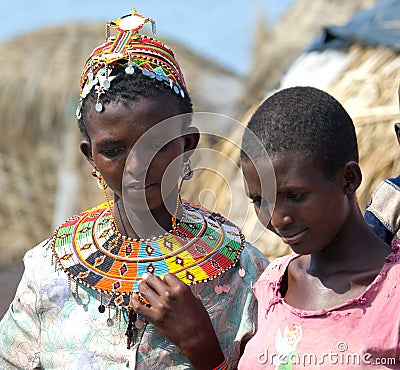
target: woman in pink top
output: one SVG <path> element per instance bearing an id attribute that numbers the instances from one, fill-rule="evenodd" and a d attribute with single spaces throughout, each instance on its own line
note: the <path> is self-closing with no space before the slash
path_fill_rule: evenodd
<path id="1" fill-rule="evenodd" d="M 256 335 L 248 342 L 239 363 L 239 370 L 270 369 L 400 369 L 400 314 L 400 256 L 397 241 L 391 247 L 376 236 L 365 221 L 357 204 L 356 191 L 361 182 L 362 177 L 358 161 L 357 141 L 353 122 L 340 103 L 327 93 L 311 87 L 296 87 L 283 90 L 268 98 L 252 116 L 242 142 L 242 165 L 248 192 L 261 222 L 280 236 L 285 243 L 289 244 L 295 253 L 274 260 L 253 286 L 258 302 L 258 327 Z M 207 317 L 196 312 L 193 295 L 182 289 L 171 299 L 165 299 L 158 316 L 161 322 L 177 317 L 178 305 L 192 307 L 182 324 L 175 320 L 166 335 L 173 337 L 177 331 L 190 344 L 190 337 L 213 335 L 206 331 L 194 333 L 184 330 L 184 322 L 207 321 Z M 204 347 L 196 346 L 197 357 L 218 358 L 221 351 L 218 345 Z M 227 359 L 216 369 L 234 367 L 233 363 Z M 277 189 L 270 187 L 274 169 Z M 154 284 L 154 279 L 143 282 L 144 286 Z M 176 280 L 172 285 L 177 287 L 183 283 Z M 143 311 L 143 306 L 137 306 L 139 314 Z"/>
<path id="2" fill-rule="evenodd" d="M 400 368 L 399 356 L 400 318 L 400 266 L 397 242 L 390 247 L 377 237 L 364 220 L 357 203 L 356 192 L 362 178 L 358 160 L 357 140 L 352 120 L 338 101 L 323 91 L 309 87 L 296 87 L 283 90 L 270 97 L 260 106 L 251 119 L 242 142 L 242 166 L 250 197 L 261 221 L 289 244 L 295 253 L 276 260 L 270 264 L 254 286 L 258 302 L 258 332 L 247 344 L 238 369 L 351 369 Z M 269 154 L 276 177 L 276 197 L 274 206 L 265 182 L 270 181 L 265 174 L 268 169 L 265 151 Z M 254 144 L 254 134 L 261 143 L 262 150 Z"/>

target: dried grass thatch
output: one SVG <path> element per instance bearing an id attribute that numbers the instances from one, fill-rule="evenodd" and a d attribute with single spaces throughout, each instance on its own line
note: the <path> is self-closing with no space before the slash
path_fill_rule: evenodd
<path id="1" fill-rule="evenodd" d="M 358 193 L 360 207 L 364 209 L 370 198 L 372 192 L 379 182 L 389 177 L 394 177 L 400 175 L 400 149 L 396 139 L 393 124 L 399 117 L 399 105 L 397 91 L 400 81 L 400 55 L 387 48 L 365 48 L 360 45 L 354 45 L 349 51 L 350 64 L 328 91 L 340 101 L 341 101 L 353 119 L 356 127 L 360 156 L 360 163 L 363 174 L 363 181 Z"/>
<path id="2" fill-rule="evenodd" d="M 0 72 L 0 117 L 2 124 L 2 134 L 0 138 L 0 180 L 3 190 L 8 195 L 1 200 L 1 231 L 0 236 L 1 264 L 20 257 L 29 248 L 50 234 L 58 168 L 58 163 L 62 163 L 65 142 L 63 133 L 65 128 L 77 130 L 74 118 L 74 112 L 79 91 L 77 83 L 87 50 L 91 50 L 91 46 L 101 41 L 101 34 L 91 32 L 88 26 L 80 30 L 73 26 L 67 26 L 57 30 L 45 30 L 16 38 L 0 44 L 0 61 L 3 67 Z M 81 33 L 88 35 L 84 40 L 76 38 Z M 77 141 L 74 150 L 78 149 Z"/>
<path id="3" fill-rule="evenodd" d="M 63 175 L 63 181 L 70 181 L 75 171 L 81 180 L 79 192 L 71 197 L 68 207 L 74 212 L 90 207 L 104 200 L 102 195 L 90 173 L 90 167 L 79 153 L 80 135 L 76 126 L 75 111 L 79 93 L 79 78 L 84 63 L 91 50 L 104 40 L 104 26 L 97 24 L 71 24 L 30 33 L 0 44 L 0 118 L 2 126 L 2 134 L 0 138 L 0 184 L 4 194 L 0 206 L 0 265 L 20 258 L 26 250 L 50 235 L 53 229 L 53 218 L 58 178 Z M 217 109 L 218 95 L 230 95 L 239 87 L 240 79 L 229 71 L 177 44 L 168 40 L 167 42 L 173 49 L 185 75 L 192 94 L 193 103 L 198 110 L 211 111 Z M 224 113 L 230 112 L 230 102 L 218 108 Z M 196 72 L 201 69 L 201 76 Z M 70 212 L 63 217 L 70 217 Z M 206 86 L 212 82 L 211 88 Z"/>
<path id="4" fill-rule="evenodd" d="M 263 99 L 268 91 L 278 86 L 281 77 L 297 57 L 310 43 L 313 39 L 319 35 L 324 27 L 336 24 L 345 24 L 351 16 L 361 9 L 367 8 L 375 4 L 377 0 L 316 0 L 312 1 L 306 0 L 296 0 L 272 30 L 268 30 L 263 22 L 258 22 L 256 27 L 253 48 L 253 55 L 250 69 L 244 82 L 244 87 L 238 99 L 237 112 L 237 117 L 243 117 L 252 107 Z"/>

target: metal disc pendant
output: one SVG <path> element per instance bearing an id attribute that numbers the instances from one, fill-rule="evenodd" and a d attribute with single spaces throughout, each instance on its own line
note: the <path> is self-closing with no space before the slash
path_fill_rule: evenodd
<path id="1" fill-rule="evenodd" d="M 110 327 L 113 325 L 113 320 L 110 318 L 108 318 L 107 321 L 107 326 Z"/>
<path id="2" fill-rule="evenodd" d="M 79 105 L 76 110 L 76 115 L 77 119 L 81 119 L 81 108 Z"/>
<path id="3" fill-rule="evenodd" d="M 241 267 L 239 270 L 239 276 L 243 278 L 246 274 L 246 271 Z"/>
<path id="4" fill-rule="evenodd" d="M 97 112 L 101 112 L 103 108 L 102 104 L 99 102 L 97 104 L 96 102 L 95 108 Z"/>
<path id="5" fill-rule="evenodd" d="M 135 74 L 134 73 L 135 71 L 133 66 L 127 66 L 125 69 L 125 73 L 129 75 Z"/>
<path id="6" fill-rule="evenodd" d="M 103 81 L 103 86 L 105 89 L 109 89 L 111 84 L 110 85 L 110 81 L 107 79 Z"/>
<path id="7" fill-rule="evenodd" d="M 100 306 L 99 304 L 98 310 L 100 313 L 104 313 L 105 311 L 105 307 L 102 303 Z"/>
<path id="8" fill-rule="evenodd" d="M 176 84 L 175 86 L 174 84 L 173 89 L 176 94 L 180 94 L 180 90 L 178 86 Z"/>

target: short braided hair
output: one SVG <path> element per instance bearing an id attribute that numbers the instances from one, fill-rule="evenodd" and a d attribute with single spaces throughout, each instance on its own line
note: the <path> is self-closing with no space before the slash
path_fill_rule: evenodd
<path id="1" fill-rule="evenodd" d="M 125 68 L 121 67 L 113 68 L 112 76 L 117 76 L 112 80 L 110 88 L 105 93 L 101 95 L 100 100 L 103 105 L 109 104 L 115 102 L 120 102 L 124 104 L 135 101 L 143 97 L 144 98 L 158 99 L 164 94 L 171 97 L 176 100 L 176 104 L 179 109 L 179 114 L 189 113 L 193 112 L 190 96 L 186 92 L 184 98 L 180 95 L 175 93 L 170 87 L 163 82 L 156 79 L 152 79 L 144 75 L 137 69 L 133 75 L 129 75 L 125 73 Z M 87 114 L 89 105 L 94 107 L 98 96 L 93 88 L 88 95 L 82 100 L 81 117 L 78 121 L 78 126 L 85 139 L 90 140 L 86 127 Z M 189 120 L 183 120 L 187 126 L 190 123 Z"/>

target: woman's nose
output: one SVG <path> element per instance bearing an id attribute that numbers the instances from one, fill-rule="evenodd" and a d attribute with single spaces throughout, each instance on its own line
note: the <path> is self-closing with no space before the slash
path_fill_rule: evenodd
<path id="1" fill-rule="evenodd" d="M 278 230 L 280 229 L 284 229 L 285 227 L 293 222 L 293 218 L 290 214 L 287 209 L 278 203 L 276 203 L 274 209 L 272 213 L 271 222 L 271 226 L 272 224 L 273 228 Z"/>
<path id="2" fill-rule="evenodd" d="M 139 150 L 134 150 L 136 151 L 131 151 L 126 161 L 125 166 L 125 172 L 129 173 L 133 177 L 138 180 L 144 180 L 145 176 L 150 164 L 151 158 L 144 153 Z"/>

